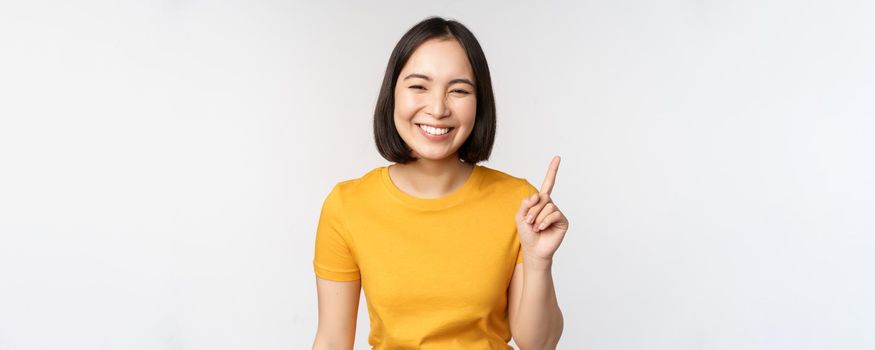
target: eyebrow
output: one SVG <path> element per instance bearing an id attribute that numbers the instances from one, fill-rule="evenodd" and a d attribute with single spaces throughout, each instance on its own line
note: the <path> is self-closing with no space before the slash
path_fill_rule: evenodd
<path id="1" fill-rule="evenodd" d="M 425 75 L 416 73 L 412 73 L 414 74 L 410 74 L 403 78 L 403 80 L 406 80 L 412 78 L 420 78 L 428 81 L 432 81 L 433 80 L 429 77 Z M 454 79 L 449 82 L 450 85 L 457 83 L 464 83 L 469 85 L 473 87 L 475 87 L 474 83 L 467 79 L 463 78 L 456 78 L 458 79 Z"/>

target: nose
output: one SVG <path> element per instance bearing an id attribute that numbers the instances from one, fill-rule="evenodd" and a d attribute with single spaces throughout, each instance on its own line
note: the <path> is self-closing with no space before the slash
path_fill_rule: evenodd
<path id="1" fill-rule="evenodd" d="M 449 109 L 447 105 L 446 95 L 439 93 L 434 93 L 432 97 L 428 107 L 426 111 L 430 115 L 437 118 L 443 118 L 449 114 Z"/>

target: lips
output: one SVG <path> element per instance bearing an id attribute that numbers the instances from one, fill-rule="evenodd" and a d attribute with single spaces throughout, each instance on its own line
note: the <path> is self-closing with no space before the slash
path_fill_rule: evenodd
<path id="1" fill-rule="evenodd" d="M 448 128 L 452 131 L 453 127 L 447 126 L 437 125 L 421 123 L 416 123 L 414 124 L 418 126 L 422 125 L 431 127 L 436 128 Z"/>
<path id="2" fill-rule="evenodd" d="M 452 133 L 454 128 L 449 128 L 449 129 L 446 133 L 438 135 L 434 135 L 430 134 L 417 124 L 417 128 L 422 135 L 428 139 L 434 141 L 440 141 L 448 138 L 451 133 Z"/>

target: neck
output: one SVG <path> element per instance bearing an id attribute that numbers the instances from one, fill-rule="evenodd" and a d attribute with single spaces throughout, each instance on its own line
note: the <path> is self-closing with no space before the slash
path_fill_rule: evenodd
<path id="1" fill-rule="evenodd" d="M 439 160 L 433 160 L 421 158 L 406 164 L 394 164 L 389 167 L 393 182 L 404 192 L 422 198 L 437 198 L 445 196 L 453 192 L 462 186 L 471 174 L 473 170 L 473 165 L 461 162 L 456 155 Z"/>

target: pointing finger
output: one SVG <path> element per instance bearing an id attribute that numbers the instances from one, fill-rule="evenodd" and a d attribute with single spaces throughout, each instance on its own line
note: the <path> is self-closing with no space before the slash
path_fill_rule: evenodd
<path id="1" fill-rule="evenodd" d="M 541 186 L 540 193 L 547 194 L 551 194 L 554 185 L 560 162 L 561 158 L 558 156 L 554 156 L 551 162 L 546 176 Z"/>

